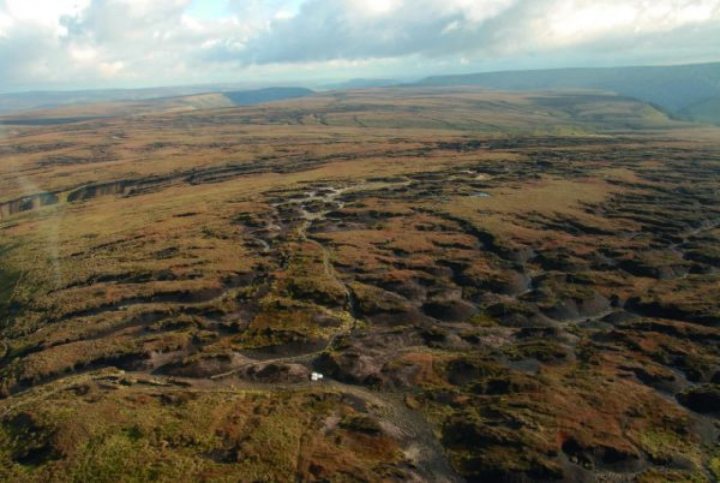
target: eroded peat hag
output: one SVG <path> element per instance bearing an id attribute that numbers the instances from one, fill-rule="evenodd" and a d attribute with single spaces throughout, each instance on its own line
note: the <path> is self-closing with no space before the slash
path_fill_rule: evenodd
<path id="1" fill-rule="evenodd" d="M 135 479 L 475 481 L 702 481 L 718 479 L 718 401 L 720 374 L 720 149 L 708 129 L 670 121 L 640 102 L 599 94 L 548 98 L 455 88 L 336 93 L 265 106 L 108 118 L 100 122 L 26 128 L 21 135 L 0 142 L 0 202 L 7 206 L 0 221 L 0 328 L 0 476 L 9 480 L 83 479 L 123 471 Z M 101 152 L 102 170 L 90 158 Z"/>

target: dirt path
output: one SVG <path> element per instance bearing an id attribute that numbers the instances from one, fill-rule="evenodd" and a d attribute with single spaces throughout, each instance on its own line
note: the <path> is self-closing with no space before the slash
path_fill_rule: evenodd
<path id="1" fill-rule="evenodd" d="M 378 392 L 359 386 L 351 385 L 328 379 L 322 382 L 278 383 L 265 383 L 251 382 L 234 379 L 230 381 L 218 376 L 207 379 L 197 379 L 151 374 L 147 372 L 128 372 L 113 368 L 95 372 L 72 375 L 42 386 L 32 387 L 25 391 L 15 394 L 12 399 L 0 400 L 0 418 L 4 418 L 14 412 L 37 401 L 45 400 L 73 386 L 93 382 L 102 382 L 125 387 L 129 385 L 173 388 L 190 391 L 234 395 L 246 392 L 298 392 L 312 390 L 322 392 L 332 392 L 351 395 L 364 401 L 374 408 L 381 417 L 397 429 L 399 439 L 406 442 L 405 455 L 428 481 L 443 482 L 458 482 L 463 481 L 452 469 L 441 445 L 435 436 L 432 428 L 422 414 L 407 407 L 402 400 L 402 395 L 389 392 Z"/>
<path id="2" fill-rule="evenodd" d="M 405 452 L 406 456 L 429 481 L 446 482 L 463 481 L 453 470 L 448 461 L 443 448 L 436 437 L 432 427 L 425 419 L 422 414 L 407 407 L 400 394 L 372 391 L 360 386 L 350 385 L 326 378 L 322 383 L 268 384 L 244 382 L 230 377 L 259 362 L 254 361 L 237 368 L 211 377 L 210 384 L 225 387 L 232 385 L 233 390 L 298 391 L 313 388 L 335 391 L 355 396 L 377 407 L 384 418 L 398 428 L 404 440 L 408 442 Z M 346 300 L 345 309 L 356 323 L 357 319 L 355 296 L 352 290 L 333 266 L 331 250 L 320 241 L 308 236 L 314 224 L 325 220 L 329 212 L 344 207 L 344 202 L 340 199 L 344 193 L 352 191 L 362 191 L 379 188 L 376 183 L 362 183 L 341 188 L 329 186 L 309 190 L 301 197 L 286 202 L 273 205 L 277 219 L 281 219 L 280 208 L 288 206 L 296 207 L 302 219 L 294 231 L 297 239 L 314 244 L 321 251 L 324 274 L 338 283 L 344 289 Z M 264 364 L 271 363 L 290 363 L 309 362 L 334 345 L 335 341 L 346 332 L 333 335 L 323 349 L 301 355 L 276 358 L 260 361 Z M 320 203 L 330 207 L 319 210 L 313 209 L 309 205 Z M 397 186 L 407 185 L 409 181 L 400 181 Z M 270 248 L 272 244 L 266 243 L 261 246 Z M 207 381 L 192 384 L 207 385 Z"/>
<path id="3" fill-rule="evenodd" d="M 148 371 L 138 372 L 126 372 L 115 369 L 73 375 L 14 394 L 13 398 L 0 402 L 0 417 L 4 417 L 22 407 L 47 398 L 72 386 L 93 381 L 119 385 L 124 379 L 151 386 L 174 388 L 181 390 L 236 394 L 246 391 L 261 391 L 271 393 L 281 391 L 315 391 L 334 392 L 351 395 L 365 401 L 375 408 L 383 420 L 391 426 L 398 439 L 404 442 L 406 458 L 413 463 L 422 477 L 429 481 L 448 482 L 463 481 L 454 472 L 431 426 L 421 413 L 408 408 L 400 393 L 373 391 L 361 386 L 349 385 L 327 378 L 323 382 L 315 383 L 308 381 L 293 383 L 262 383 L 245 381 L 235 376 L 254 364 L 266 364 L 311 363 L 314 359 L 334 345 L 337 339 L 355 328 L 358 320 L 354 293 L 335 268 L 332 261 L 332 250 L 309 235 L 315 223 L 325 220 L 329 213 L 344 206 L 341 196 L 348 191 L 361 191 L 378 189 L 378 183 L 361 183 L 344 187 L 323 186 L 309 190 L 302 197 L 274 205 L 275 215 L 281 225 L 267 226 L 275 231 L 290 229 L 296 239 L 316 245 L 322 256 L 322 265 L 326 276 L 336 281 L 345 293 L 346 302 L 343 310 L 349 315 L 353 322 L 352 326 L 334 334 L 320 350 L 297 355 L 250 361 L 231 370 L 203 379 L 192 379 L 154 374 Z M 280 247 L 270 239 L 257 236 L 258 248 L 267 256 L 276 256 Z M 281 208 L 289 206 L 296 208 L 301 218 L 299 223 L 282 219 Z M 5 341 L 0 341 L 0 360 L 8 350 Z M 405 180 L 396 185 L 406 185 Z"/>
<path id="4" fill-rule="evenodd" d="M 387 418 L 407 434 L 408 440 L 413 441 L 405 451 L 405 455 L 426 475 L 434 482 L 458 482 L 462 480 L 453 469 L 448 460 L 444 449 L 437 438 L 432 427 L 420 412 L 409 409 L 402 400 L 400 395 L 392 394 L 373 394 L 368 390 L 360 387 L 344 385 L 333 381 L 330 384 L 338 384 L 343 391 L 367 399 L 374 397 L 383 402 L 387 411 Z"/>
<path id="5" fill-rule="evenodd" d="M 407 407 L 399 393 L 374 391 L 360 386 L 346 384 L 332 379 L 327 379 L 322 382 L 307 382 L 291 384 L 270 384 L 243 382 L 216 382 L 220 387 L 207 387 L 201 390 L 216 391 L 225 391 L 235 393 L 249 390 L 254 391 L 304 391 L 311 389 L 352 395 L 374 406 L 385 420 L 391 423 L 399 430 L 401 438 L 409 443 L 404 451 L 406 457 L 432 482 L 458 482 L 462 480 L 451 467 L 442 446 L 434 434 L 432 427 L 421 413 Z"/>

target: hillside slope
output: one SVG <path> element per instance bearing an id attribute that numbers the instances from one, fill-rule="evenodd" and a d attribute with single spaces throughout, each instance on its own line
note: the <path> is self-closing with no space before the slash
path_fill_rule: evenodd
<path id="1" fill-rule="evenodd" d="M 314 91 L 306 88 L 294 87 L 275 87 L 263 89 L 244 91 L 225 92 L 224 95 L 236 105 L 253 105 L 276 101 L 306 97 L 314 94 Z"/>
<path id="2" fill-rule="evenodd" d="M 65 124 L 121 116 L 131 116 L 225 108 L 237 106 L 248 106 L 271 102 L 304 97 L 314 94 L 312 90 L 301 88 L 265 88 L 267 89 L 196 94 L 184 96 L 166 97 L 136 101 L 121 101 L 94 103 L 82 103 L 59 107 L 19 112 L 0 117 L 0 125 L 10 125 L 21 126 Z"/>
<path id="3" fill-rule="evenodd" d="M 492 89 L 511 90 L 536 90 L 574 88 L 581 88 L 607 90 L 653 103 L 673 113 L 679 112 L 691 105 L 709 98 L 720 97 L 720 63 L 671 66 L 539 70 L 498 72 L 450 76 L 442 76 L 430 77 L 420 82 L 420 85 L 477 85 Z"/>
<path id="4" fill-rule="evenodd" d="M 692 104 L 686 107 L 679 112 L 679 115 L 685 118 L 696 120 L 702 122 L 706 122 L 720 125 L 720 97 L 712 97 Z"/>

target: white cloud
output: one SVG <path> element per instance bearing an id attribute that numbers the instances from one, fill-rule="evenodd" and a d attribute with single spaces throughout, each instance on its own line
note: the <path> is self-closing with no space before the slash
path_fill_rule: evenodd
<path id="1" fill-rule="evenodd" d="M 298 75 L 332 76 L 340 73 L 390 76 L 477 67 L 523 67 L 529 58 L 541 66 L 603 61 L 672 63 L 720 58 L 711 37 L 720 31 L 720 0 L 232 0 L 228 0 L 225 17 L 193 16 L 192 0 L 0 0 L 0 91 L 58 83 L 68 86 L 88 87 L 123 83 L 150 84 L 239 80 L 250 77 L 282 79 Z"/>
<path id="2" fill-rule="evenodd" d="M 76 14 L 89 6 L 91 0 L 54 0 L 50 1 L 42 0 L 5 0 L 5 9 L 8 15 L 14 19 L 21 22 L 31 22 L 50 27 L 58 27 L 60 24 L 59 20 L 62 16 Z"/>
<path id="3" fill-rule="evenodd" d="M 706 22 L 717 18 L 718 1 L 640 1 L 636 2 L 618 1 L 592 2 L 588 1 L 557 1 L 549 18 L 548 28 L 550 44 L 575 44 L 609 35 L 640 34 L 668 31 L 688 25 Z"/>
<path id="4" fill-rule="evenodd" d="M 371 16 L 378 16 L 387 15 L 392 13 L 401 7 L 403 3 L 402 0 L 354 0 L 349 2 L 350 6 L 359 13 Z"/>
<path id="5" fill-rule="evenodd" d="M 68 48 L 68 52 L 71 58 L 75 61 L 81 63 L 94 62 L 98 58 L 99 54 L 98 50 L 90 46 L 84 46 L 70 45 Z"/>
<path id="6" fill-rule="evenodd" d="M 124 68 L 124 63 L 119 61 L 113 62 L 101 62 L 98 67 L 101 75 L 105 78 L 112 78 L 117 76 Z"/>
<path id="7" fill-rule="evenodd" d="M 0 38 L 1 38 L 7 35 L 8 31 L 14 22 L 12 18 L 7 14 L 0 11 Z"/>

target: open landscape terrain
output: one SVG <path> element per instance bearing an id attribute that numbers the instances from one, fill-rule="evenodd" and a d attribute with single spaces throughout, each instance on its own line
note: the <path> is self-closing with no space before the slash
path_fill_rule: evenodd
<path id="1" fill-rule="evenodd" d="M 604 92 L 584 90 L 504 92 L 464 86 L 419 86 L 332 92 L 242 108 L 227 95 L 199 95 L 153 103 L 139 101 L 29 112 L 0 124 L 0 481 L 718 481 L 720 466 L 720 128 L 674 120 L 651 104 Z"/>

